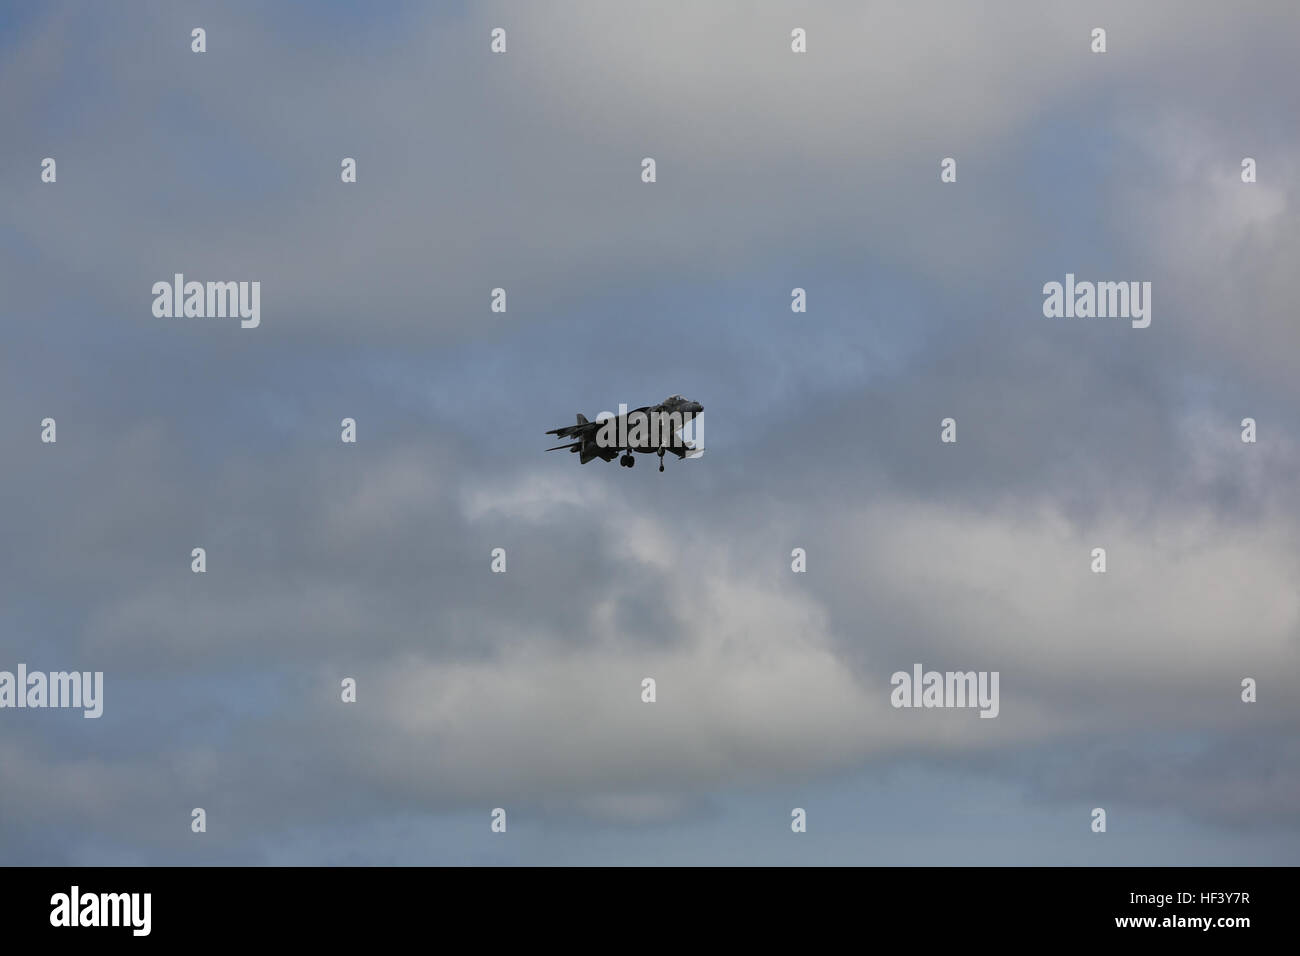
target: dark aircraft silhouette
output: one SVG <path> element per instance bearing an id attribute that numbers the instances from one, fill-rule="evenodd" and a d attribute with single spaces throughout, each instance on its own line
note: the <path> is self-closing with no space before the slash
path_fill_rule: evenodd
<path id="1" fill-rule="evenodd" d="M 591 422 L 581 413 L 577 413 L 577 423 L 545 432 L 561 438 L 574 438 L 573 442 L 546 449 L 547 451 L 567 449 L 579 455 L 580 463 L 585 464 L 596 457 L 608 462 L 619 456 L 620 466 L 631 467 L 636 463 L 632 453 L 658 454 L 660 472 L 664 471 L 663 459 L 666 452 L 671 451 L 681 459 L 703 455 L 703 449 L 695 442 L 682 439 L 678 433 L 703 410 L 702 405 L 674 394 L 658 405 L 641 407 L 607 419 Z"/>

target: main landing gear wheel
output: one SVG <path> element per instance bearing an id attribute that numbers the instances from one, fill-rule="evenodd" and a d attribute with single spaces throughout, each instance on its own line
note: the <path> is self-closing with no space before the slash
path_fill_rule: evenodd
<path id="1" fill-rule="evenodd" d="M 633 467 L 635 463 L 635 460 L 632 454 L 629 453 L 624 455 L 620 459 L 620 465 L 627 467 Z"/>

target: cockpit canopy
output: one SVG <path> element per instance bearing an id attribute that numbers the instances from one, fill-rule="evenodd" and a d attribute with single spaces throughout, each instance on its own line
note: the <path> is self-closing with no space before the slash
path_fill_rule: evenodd
<path id="1" fill-rule="evenodd" d="M 703 407 L 699 403 L 686 398 L 679 394 L 674 394 L 665 399 L 660 407 L 669 411 L 692 415 L 697 414 L 703 411 Z"/>

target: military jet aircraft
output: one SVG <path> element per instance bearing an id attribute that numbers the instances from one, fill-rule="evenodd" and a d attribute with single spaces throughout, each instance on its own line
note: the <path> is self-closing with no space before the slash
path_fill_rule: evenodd
<path id="1" fill-rule="evenodd" d="M 585 464 L 595 458 L 610 461 L 619 456 L 620 466 L 631 467 L 635 464 L 634 453 L 659 455 L 659 472 L 664 472 L 664 454 L 670 450 L 681 459 L 703 455 L 703 450 L 697 442 L 685 440 L 678 433 L 703 410 L 703 405 L 674 394 L 658 405 L 646 406 L 628 411 L 621 405 L 619 415 L 592 422 L 578 412 L 576 424 L 547 431 L 546 434 L 575 439 L 572 443 L 551 447 L 546 451 L 567 449 L 578 454 L 580 463 Z"/>

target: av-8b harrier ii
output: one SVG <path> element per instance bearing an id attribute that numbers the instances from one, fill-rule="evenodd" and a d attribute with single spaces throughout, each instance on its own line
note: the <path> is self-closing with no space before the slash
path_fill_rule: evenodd
<path id="1" fill-rule="evenodd" d="M 579 412 L 576 424 L 551 430 L 545 433 L 575 440 L 568 444 L 556 446 L 546 451 L 567 449 L 578 454 L 580 463 L 585 464 L 596 457 L 608 462 L 619 456 L 620 466 L 632 467 L 635 462 L 634 453 L 659 455 L 659 472 L 664 471 L 664 454 L 671 451 L 681 459 L 698 457 L 704 453 L 698 424 L 695 429 L 695 440 L 684 440 L 679 433 L 703 411 L 703 405 L 674 394 L 658 405 L 642 407 L 628 411 L 625 405 L 620 405 L 618 414 L 591 422 Z"/>

